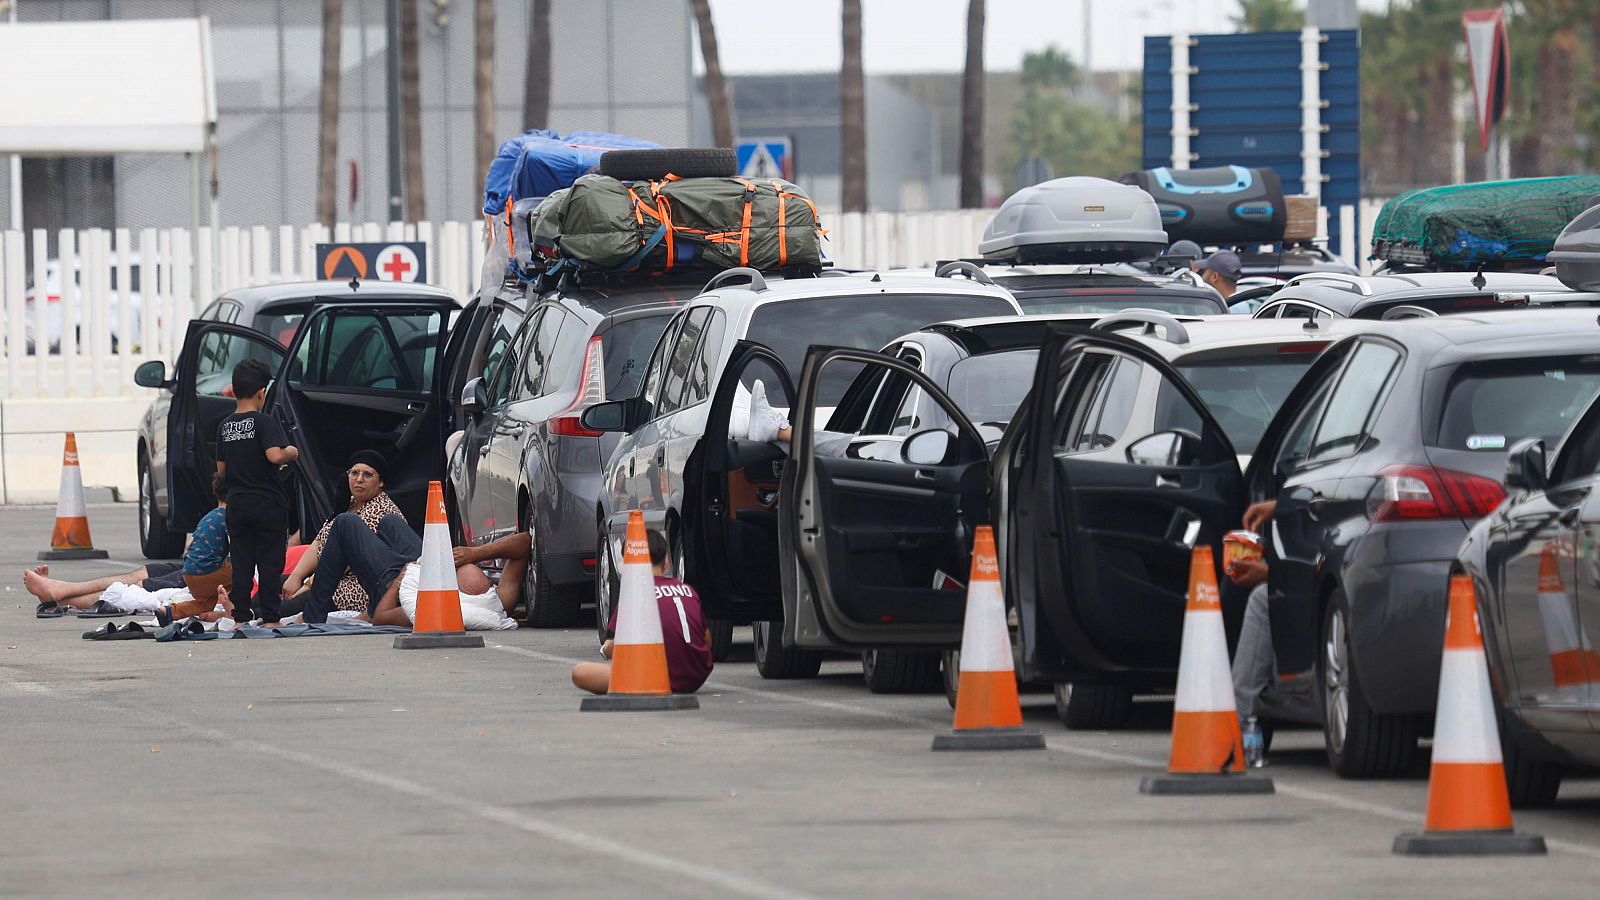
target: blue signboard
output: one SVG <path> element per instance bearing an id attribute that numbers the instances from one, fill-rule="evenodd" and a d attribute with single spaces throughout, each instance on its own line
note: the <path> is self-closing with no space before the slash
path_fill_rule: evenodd
<path id="1" fill-rule="evenodd" d="M 1302 36 L 1299 31 L 1240 34 L 1195 35 L 1188 49 L 1190 121 L 1189 168 L 1232 165 L 1275 168 L 1287 193 L 1302 193 Z M 1361 192 L 1359 33 L 1355 30 L 1322 31 L 1317 51 L 1320 68 L 1318 83 L 1322 183 L 1320 193 L 1322 205 L 1328 209 L 1330 240 L 1335 251 L 1340 245 L 1338 207 L 1358 204 Z M 1171 38 L 1151 35 L 1144 40 L 1142 167 L 1149 168 L 1173 165 L 1173 87 Z"/>
<path id="2" fill-rule="evenodd" d="M 740 176 L 759 179 L 776 178 L 792 180 L 791 162 L 792 158 L 791 143 L 788 138 L 742 139 L 736 147 L 738 169 Z"/>

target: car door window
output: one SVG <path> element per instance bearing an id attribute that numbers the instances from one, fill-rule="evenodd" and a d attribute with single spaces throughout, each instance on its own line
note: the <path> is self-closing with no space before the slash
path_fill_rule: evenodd
<path id="1" fill-rule="evenodd" d="M 726 319 L 720 309 L 711 308 L 711 312 L 705 320 L 702 337 L 691 368 L 682 404 L 686 407 L 702 402 L 710 397 L 711 385 L 717 374 L 716 368 L 726 330 Z"/>
<path id="2" fill-rule="evenodd" d="M 1058 435 L 1056 451 L 1063 454 L 1078 454 L 1102 450 L 1120 442 L 1130 422 L 1143 370 L 1142 364 L 1132 359 L 1104 354 L 1086 354 L 1073 378 L 1068 381 L 1076 405 L 1064 421 L 1066 426 Z"/>
<path id="3" fill-rule="evenodd" d="M 399 310 L 337 309 L 322 314 L 313 325 L 316 331 L 300 342 L 290 380 L 298 387 L 392 391 L 418 393 L 431 390 L 433 367 L 438 348 L 437 338 L 443 321 L 441 311 L 430 309 Z"/>
<path id="4" fill-rule="evenodd" d="M 653 419 L 658 413 L 662 376 L 666 364 L 665 361 L 675 344 L 676 336 L 681 329 L 685 315 L 679 315 L 672 320 L 656 346 L 645 371 L 639 396 L 645 406 L 644 419 Z"/>
<path id="5" fill-rule="evenodd" d="M 522 370 L 530 343 L 544 314 L 542 309 L 530 315 L 523 323 L 520 331 L 516 333 L 508 345 L 490 384 L 485 406 L 491 408 L 506 403 L 512 392 L 514 382 L 523 378 Z"/>
<path id="6" fill-rule="evenodd" d="M 1359 446 L 1385 399 L 1400 359 L 1400 353 L 1390 345 L 1374 342 L 1365 342 L 1355 350 L 1332 391 L 1321 419 L 1312 435 L 1305 457 L 1306 465 L 1351 456 Z"/>
<path id="7" fill-rule="evenodd" d="M 275 372 L 280 360 L 273 356 L 261 345 L 238 336 L 222 332 L 210 331 L 201 335 L 195 358 L 196 391 L 199 395 L 213 397 L 232 397 L 232 375 L 234 367 L 247 358 L 260 358 Z"/>
<path id="8" fill-rule="evenodd" d="M 711 307 L 701 307 L 690 311 L 676 336 L 662 376 L 660 397 L 655 411 L 658 416 L 672 413 L 681 407 L 695 352 Z"/>
<path id="9" fill-rule="evenodd" d="M 499 311 L 490 327 L 490 332 L 483 351 L 483 361 L 478 375 L 482 380 L 482 384 L 492 385 L 507 354 L 523 318 L 523 313 L 514 307 L 506 306 Z"/>
<path id="10" fill-rule="evenodd" d="M 546 307 L 536 328 L 532 333 L 522 363 L 521 377 L 515 379 L 516 383 L 513 399 L 519 401 L 543 396 L 551 391 L 560 377 L 556 357 L 562 329 L 567 318 L 565 313 L 554 307 Z"/>

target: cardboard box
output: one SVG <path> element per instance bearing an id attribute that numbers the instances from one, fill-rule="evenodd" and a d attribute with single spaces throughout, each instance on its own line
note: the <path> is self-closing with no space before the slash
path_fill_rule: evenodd
<path id="1" fill-rule="evenodd" d="M 1318 203 L 1316 198 L 1308 195 L 1288 195 L 1284 197 L 1287 214 L 1287 218 L 1283 237 L 1285 241 L 1298 241 L 1314 239 L 1317 235 L 1317 219 Z"/>

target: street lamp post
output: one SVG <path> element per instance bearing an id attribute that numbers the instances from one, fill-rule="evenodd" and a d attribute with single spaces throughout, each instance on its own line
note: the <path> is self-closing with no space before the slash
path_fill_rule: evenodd
<path id="1" fill-rule="evenodd" d="M 399 91 L 400 49 L 399 42 L 400 0 L 386 0 L 386 123 L 388 191 L 389 201 L 389 222 L 403 222 L 402 177 L 400 135 L 400 106 Z"/>

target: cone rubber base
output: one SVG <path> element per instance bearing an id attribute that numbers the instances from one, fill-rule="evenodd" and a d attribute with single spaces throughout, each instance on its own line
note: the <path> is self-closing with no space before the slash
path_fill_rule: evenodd
<path id="1" fill-rule="evenodd" d="M 688 694 L 646 695 L 634 694 L 608 694 L 584 698 L 580 705 L 580 711 L 666 711 L 699 709 L 698 697 Z"/>
<path id="2" fill-rule="evenodd" d="M 484 644 L 482 635 L 457 632 L 422 632 L 395 636 L 394 649 L 483 648 Z"/>
<path id="3" fill-rule="evenodd" d="M 935 751 L 956 750 L 1010 750 L 1045 749 L 1046 745 L 1041 732 L 1022 728 L 983 728 L 956 730 L 934 736 L 931 749 Z"/>
<path id="4" fill-rule="evenodd" d="M 1168 774 L 1166 775 L 1145 777 L 1140 784 L 1140 793 L 1156 795 L 1269 794 L 1276 793 L 1272 778 L 1241 774 Z"/>
<path id="5" fill-rule="evenodd" d="M 1532 834 L 1519 834 L 1508 831 L 1476 831 L 1407 833 L 1396 836 L 1393 846 L 1393 853 L 1399 855 L 1428 856 L 1496 855 L 1542 855 L 1548 853 L 1543 836 Z"/>
<path id="6" fill-rule="evenodd" d="M 38 560 L 66 560 L 105 559 L 109 556 L 108 551 L 91 548 L 67 548 L 42 551 L 37 554 Z"/>

